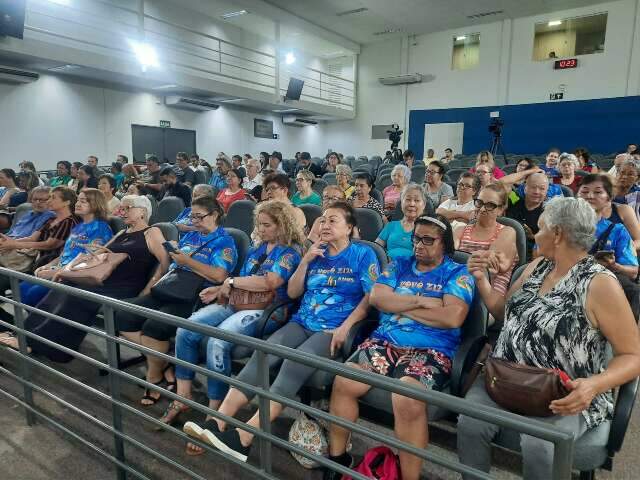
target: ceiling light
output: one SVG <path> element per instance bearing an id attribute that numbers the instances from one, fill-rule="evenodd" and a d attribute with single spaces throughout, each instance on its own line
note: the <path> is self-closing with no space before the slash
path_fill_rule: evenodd
<path id="1" fill-rule="evenodd" d="M 138 61 L 141 65 L 144 72 L 147 67 L 158 67 L 159 63 L 157 53 L 154 47 L 147 43 L 139 42 L 135 41 L 131 41 L 130 44 L 135 54 Z"/>
<path id="2" fill-rule="evenodd" d="M 336 13 L 336 16 L 340 17 L 364 12 L 368 11 L 369 9 L 365 7 L 361 7 L 354 9 L 340 12 Z"/>
<path id="3" fill-rule="evenodd" d="M 250 12 L 247 12 L 249 11 L 243 9 L 243 10 L 236 11 L 227 13 L 222 15 L 221 16 L 222 19 L 226 20 L 240 16 L 244 15 Z"/>
<path id="4" fill-rule="evenodd" d="M 277 110 L 272 110 L 272 112 L 277 113 L 285 113 L 299 111 L 298 109 L 275 109 Z"/>
<path id="5" fill-rule="evenodd" d="M 178 88 L 178 85 L 172 84 L 165 84 L 167 85 L 162 85 L 155 87 L 151 88 L 154 90 L 166 90 L 171 89 Z"/>
<path id="6" fill-rule="evenodd" d="M 248 99 L 238 98 L 228 98 L 230 99 L 225 99 L 219 100 L 221 99 L 216 100 L 217 102 L 222 103 L 233 103 L 246 101 Z"/>
<path id="7" fill-rule="evenodd" d="M 288 66 L 289 65 L 293 64 L 296 60 L 296 58 L 293 53 L 290 52 L 285 55 L 285 62 Z"/>
<path id="8" fill-rule="evenodd" d="M 548 22 L 548 26 L 551 27 L 558 26 L 562 24 L 562 21 L 558 20 L 553 20 L 555 21 L 550 21 Z"/>
<path id="9" fill-rule="evenodd" d="M 392 27 L 388 27 L 390 28 L 386 28 L 382 31 L 372 33 L 375 36 L 385 35 L 389 34 L 400 33 L 406 33 L 404 29 L 400 28 Z"/>
<path id="10" fill-rule="evenodd" d="M 464 36 L 458 36 L 456 37 L 456 41 L 462 41 L 467 39 L 467 37 L 463 35 Z"/>
<path id="11" fill-rule="evenodd" d="M 71 1 L 69 0 L 49 0 L 50 2 L 58 4 L 65 6 L 69 6 L 71 3 Z"/>
<path id="12" fill-rule="evenodd" d="M 54 67 L 49 68 L 46 70 L 53 72 L 65 72 L 81 68 L 80 66 L 71 64 L 64 64 L 66 65 L 62 65 Z"/>

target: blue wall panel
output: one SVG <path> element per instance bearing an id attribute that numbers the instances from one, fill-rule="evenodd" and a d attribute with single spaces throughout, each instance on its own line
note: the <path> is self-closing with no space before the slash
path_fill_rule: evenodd
<path id="1" fill-rule="evenodd" d="M 463 154 L 474 154 L 481 150 L 489 148 L 492 138 L 488 130 L 490 112 L 498 110 L 501 118 L 505 123 L 503 134 L 503 144 L 507 153 L 525 153 L 538 154 L 545 153 L 549 147 L 556 146 L 564 151 L 572 151 L 578 147 L 587 147 L 591 152 L 608 153 L 624 150 L 629 142 L 640 142 L 640 96 L 605 99 L 499 106 L 428 110 L 414 110 L 410 111 L 409 148 L 416 153 L 417 158 L 423 158 L 425 124 L 450 123 L 464 123 Z"/>

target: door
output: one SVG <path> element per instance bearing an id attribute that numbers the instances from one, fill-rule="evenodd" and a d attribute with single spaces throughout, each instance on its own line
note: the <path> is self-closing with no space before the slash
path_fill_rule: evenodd
<path id="1" fill-rule="evenodd" d="M 132 125 L 132 143 L 133 159 L 134 163 L 144 163 L 147 155 L 152 154 L 156 155 L 161 162 L 167 162 L 174 163 L 178 152 L 183 151 L 189 154 L 196 153 L 196 132 L 191 130 L 164 128 L 140 125 Z"/>
<path id="2" fill-rule="evenodd" d="M 444 152 L 445 148 L 452 148 L 454 155 L 462 152 L 463 143 L 464 123 L 441 123 L 439 124 L 425 124 L 424 147 L 425 157 L 428 149 L 431 148 L 435 150 L 435 157 L 439 159 L 444 156 Z"/>

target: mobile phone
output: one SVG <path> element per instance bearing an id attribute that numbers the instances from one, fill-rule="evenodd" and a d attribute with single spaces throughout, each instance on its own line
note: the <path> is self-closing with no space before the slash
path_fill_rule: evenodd
<path id="1" fill-rule="evenodd" d="M 170 241 L 164 241 L 162 245 L 168 253 L 175 253 L 177 250 Z"/>

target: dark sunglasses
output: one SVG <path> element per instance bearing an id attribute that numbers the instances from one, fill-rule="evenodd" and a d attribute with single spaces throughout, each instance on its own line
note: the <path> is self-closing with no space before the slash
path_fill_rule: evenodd
<path id="1" fill-rule="evenodd" d="M 485 202 L 480 199 L 475 199 L 474 201 L 474 205 L 477 209 L 481 209 L 483 208 L 483 206 L 486 211 L 492 211 L 499 207 L 503 206 L 501 205 L 496 204 L 493 202 Z"/>
<path id="2" fill-rule="evenodd" d="M 411 238 L 414 245 L 417 245 L 421 243 L 425 246 L 431 246 L 440 238 L 428 236 L 423 236 L 421 237 L 414 234 L 413 234 Z"/>

